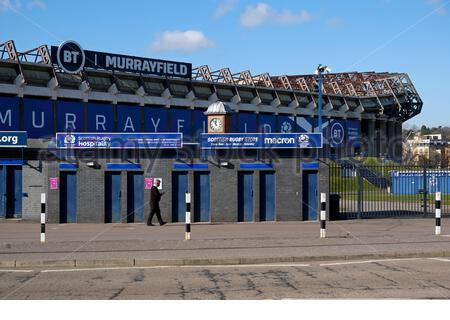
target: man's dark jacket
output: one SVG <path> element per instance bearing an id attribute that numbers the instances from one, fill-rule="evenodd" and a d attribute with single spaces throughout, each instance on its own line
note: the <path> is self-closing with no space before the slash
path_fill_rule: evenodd
<path id="1" fill-rule="evenodd" d="M 151 190 L 150 205 L 154 207 L 159 207 L 159 203 L 161 198 L 161 194 L 159 190 L 156 186 L 152 186 Z"/>

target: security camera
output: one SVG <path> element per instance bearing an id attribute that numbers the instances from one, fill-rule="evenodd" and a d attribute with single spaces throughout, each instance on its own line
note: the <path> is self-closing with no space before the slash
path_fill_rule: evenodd
<path id="1" fill-rule="evenodd" d="M 96 161 L 90 161 L 92 162 L 87 162 L 86 165 L 91 168 L 95 168 L 96 169 L 100 167 L 99 163 Z"/>

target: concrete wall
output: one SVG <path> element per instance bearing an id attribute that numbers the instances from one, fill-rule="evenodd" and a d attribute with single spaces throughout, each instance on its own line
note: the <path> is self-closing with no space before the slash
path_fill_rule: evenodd
<path id="1" fill-rule="evenodd" d="M 171 156 L 159 156 L 155 159 L 152 155 L 141 154 L 138 159 L 122 160 L 119 156 L 111 159 L 100 158 L 96 160 L 101 167 L 96 169 L 87 166 L 83 159 L 78 159 L 77 180 L 77 223 L 105 223 L 105 174 L 106 163 L 115 162 L 137 161 L 141 164 L 144 177 L 155 177 L 162 178 L 164 193 L 160 204 L 163 220 L 172 222 L 172 179 L 173 167 L 177 160 Z M 24 166 L 23 173 L 24 191 L 27 195 L 24 199 L 23 221 L 38 221 L 40 210 L 40 192 L 47 192 L 48 212 L 48 221 L 54 223 L 60 223 L 60 190 L 49 190 L 49 178 L 60 178 L 59 162 L 54 161 L 42 162 L 42 166 L 39 170 L 39 160 L 28 161 L 33 166 Z M 276 184 L 275 199 L 275 220 L 280 221 L 297 221 L 302 220 L 302 176 L 301 163 L 315 161 L 310 159 L 299 159 L 295 157 L 282 157 L 272 160 L 274 167 Z M 238 175 L 240 164 L 244 162 L 248 163 L 248 159 L 241 160 L 233 156 L 228 161 L 232 165 L 228 168 L 218 167 L 216 159 L 209 159 L 208 163 L 210 176 L 211 207 L 210 222 L 236 222 L 238 218 Z M 254 216 L 254 221 L 259 221 L 260 201 L 260 170 L 253 170 L 254 175 L 253 184 L 254 196 L 253 200 Z M 328 192 L 328 168 L 321 163 L 319 171 L 318 196 L 322 192 Z M 122 221 L 126 223 L 127 202 L 127 176 L 126 171 L 122 171 Z M 150 192 L 146 189 L 144 193 L 145 209 L 145 222 L 148 216 Z M 193 193 L 193 184 L 194 171 L 188 171 L 189 191 Z M 200 159 L 194 157 L 193 162 L 200 163 Z M 270 161 L 265 159 L 266 164 Z M 319 209 L 319 198 L 317 206 Z"/>
<path id="2" fill-rule="evenodd" d="M 22 186 L 23 190 L 22 211 L 22 218 L 27 220 L 36 221 L 40 221 L 40 212 L 41 208 L 40 203 L 40 194 L 47 191 L 45 182 L 46 180 L 47 172 L 46 171 L 47 167 L 43 165 L 41 161 L 35 160 L 29 160 L 22 168 L 22 173 L 23 177 Z"/>

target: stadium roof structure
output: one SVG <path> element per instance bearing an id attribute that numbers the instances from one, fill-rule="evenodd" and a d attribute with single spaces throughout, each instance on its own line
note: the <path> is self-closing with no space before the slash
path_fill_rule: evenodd
<path id="1" fill-rule="evenodd" d="M 293 110 L 300 114 L 311 114 L 317 109 L 318 93 L 318 86 L 315 75 L 290 75 L 272 76 L 267 73 L 252 75 L 250 71 L 232 73 L 228 67 L 213 71 L 206 65 L 192 69 L 192 80 L 138 74 L 134 73 L 105 71 L 85 69 L 77 74 L 63 73 L 52 60 L 46 44 L 24 52 L 17 52 L 14 41 L 10 40 L 0 45 L 0 84 L 13 84 L 18 88 L 29 86 L 45 87 L 50 90 L 49 96 L 53 96 L 56 89 L 71 89 L 81 91 L 80 95 L 72 95 L 66 92 L 68 98 L 86 97 L 87 92 L 101 92 L 105 100 L 118 101 L 110 96 L 126 95 L 131 102 L 142 103 L 144 97 L 158 96 L 164 99 L 183 98 L 189 101 L 205 101 L 204 107 L 216 101 L 221 101 L 240 106 L 240 110 L 289 113 Z M 323 89 L 324 95 L 324 112 L 329 115 L 376 118 L 386 118 L 405 121 L 421 113 L 423 103 L 409 76 L 405 73 L 373 72 L 324 73 Z M 6 93 L 13 94 L 19 92 L 9 88 Z"/>

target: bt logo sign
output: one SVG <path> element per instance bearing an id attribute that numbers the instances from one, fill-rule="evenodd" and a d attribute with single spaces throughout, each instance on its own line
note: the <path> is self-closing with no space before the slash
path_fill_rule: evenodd
<path id="1" fill-rule="evenodd" d="M 342 125 L 338 122 L 335 122 L 331 127 L 331 137 L 332 143 L 336 146 L 338 146 L 342 144 L 344 140 L 344 129 Z"/>
<path id="2" fill-rule="evenodd" d="M 64 42 L 58 47 L 57 56 L 57 60 L 58 64 L 65 72 L 70 73 L 76 73 L 80 72 L 83 68 L 85 63 L 85 56 L 84 51 L 80 45 L 74 41 L 70 40 Z"/>

